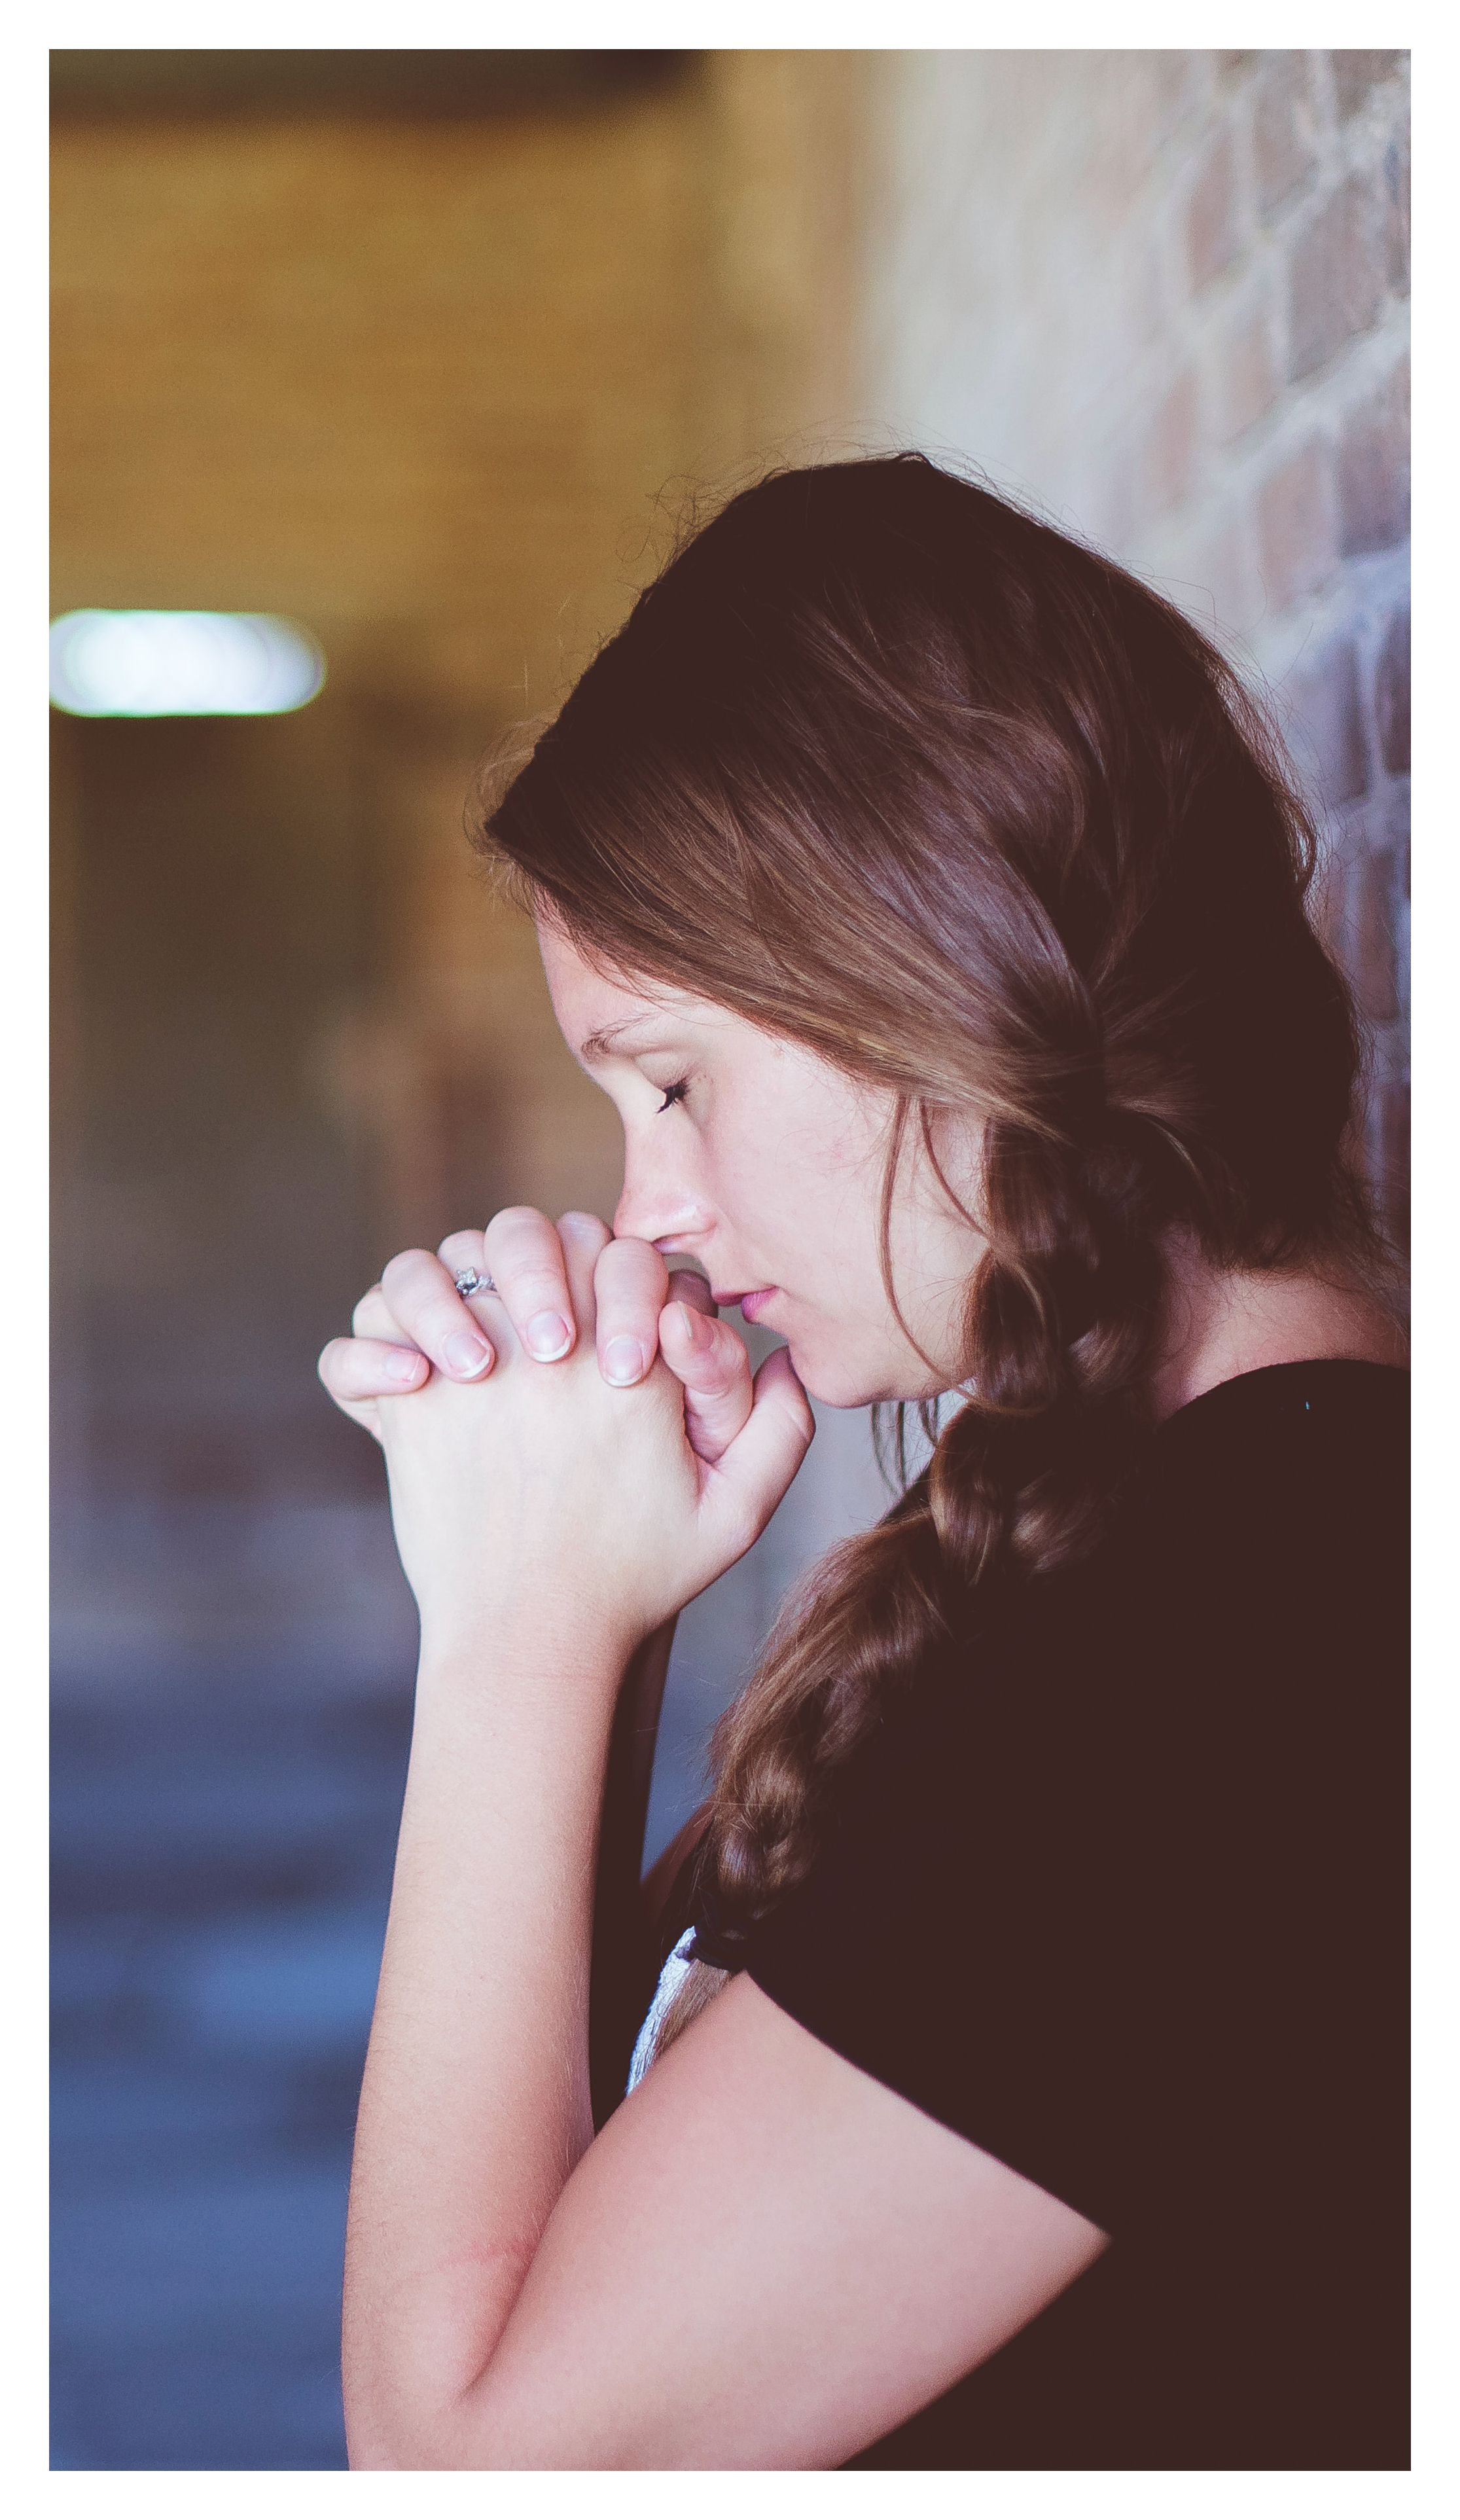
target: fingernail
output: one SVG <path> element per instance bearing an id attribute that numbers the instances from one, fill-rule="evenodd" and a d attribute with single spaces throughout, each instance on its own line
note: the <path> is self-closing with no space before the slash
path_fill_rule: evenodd
<path id="1" fill-rule="evenodd" d="M 565 1322 L 553 1312 L 544 1311 L 528 1322 L 525 1331 L 525 1341 L 531 1356 L 540 1361 L 551 1361 L 565 1353 L 571 1341 L 571 1333 Z"/>
<path id="2" fill-rule="evenodd" d="M 464 1330 L 457 1333 L 448 1341 L 445 1352 L 447 1362 L 454 1372 L 469 1378 L 479 1375 L 492 1363 L 492 1350 L 474 1333 Z"/>
<path id="3" fill-rule="evenodd" d="M 628 1385 L 637 1382 L 643 1374 L 645 1364 L 643 1347 L 638 1339 L 628 1335 L 618 1335 L 608 1340 L 603 1352 L 603 1367 L 606 1378 L 613 1384 Z"/>
<path id="4" fill-rule="evenodd" d="M 398 1349 L 393 1351 L 387 1361 L 386 1372 L 392 1379 L 402 1382 L 416 1381 L 424 1361 L 418 1353 Z"/>
<path id="5" fill-rule="evenodd" d="M 692 1306 L 681 1303 L 674 1307 L 681 1315 L 685 1332 L 692 1346 L 699 1350 L 709 1343 L 711 1326 L 707 1318 Z"/>

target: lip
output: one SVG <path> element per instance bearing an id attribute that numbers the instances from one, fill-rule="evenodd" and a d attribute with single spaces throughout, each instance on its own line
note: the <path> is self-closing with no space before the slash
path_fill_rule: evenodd
<path id="1" fill-rule="evenodd" d="M 738 1305 L 745 1321 L 752 1323 L 759 1319 L 761 1313 L 778 1291 L 773 1286 L 740 1292 L 717 1293 L 712 1289 L 713 1300 L 721 1307 Z"/>

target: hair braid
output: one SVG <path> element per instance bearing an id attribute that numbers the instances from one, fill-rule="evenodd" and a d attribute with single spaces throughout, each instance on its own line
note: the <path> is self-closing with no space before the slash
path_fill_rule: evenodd
<path id="1" fill-rule="evenodd" d="M 830 1552 L 782 1610 L 749 1689 L 724 1715 L 713 1739 L 714 1799 L 697 1868 L 703 1944 L 732 1960 L 754 1922 L 803 1877 L 816 1854 L 831 1783 L 876 1721 L 889 1689 L 911 1684 L 941 1641 L 955 1631 L 974 1587 L 1047 1575 L 1097 1546 L 1147 1419 L 1146 1393 L 1162 1282 L 1156 1188 L 1167 1167 L 1163 1146 L 1146 1124 L 1112 1115 L 1084 1147 L 998 1121 L 986 1136 L 984 1202 L 988 1245 L 970 1284 L 965 1331 L 969 1397 L 939 1435 L 926 1469 L 877 1527 Z M 697 1958 L 660 2020 L 656 2053 L 673 2042 L 725 1983 L 727 1968 Z"/>

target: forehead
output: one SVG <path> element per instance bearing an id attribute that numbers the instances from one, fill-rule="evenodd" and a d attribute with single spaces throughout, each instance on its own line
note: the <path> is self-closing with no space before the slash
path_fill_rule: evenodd
<path id="1" fill-rule="evenodd" d="M 575 1054 L 588 1049 L 600 1057 L 608 1046 L 597 1038 L 633 1026 L 636 1033 L 651 1026 L 661 1032 L 710 1018 L 720 1011 L 683 991 L 607 972 L 587 961 L 557 926 L 541 917 L 537 923 L 538 940 L 548 985 L 559 1026 Z"/>

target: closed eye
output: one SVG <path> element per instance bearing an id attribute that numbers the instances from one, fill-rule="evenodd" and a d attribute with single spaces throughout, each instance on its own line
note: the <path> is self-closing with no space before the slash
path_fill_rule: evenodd
<path id="1" fill-rule="evenodd" d="M 688 1079 L 685 1078 L 670 1084 L 664 1091 L 664 1098 L 659 1107 L 660 1112 L 683 1101 L 686 1095 Z"/>

